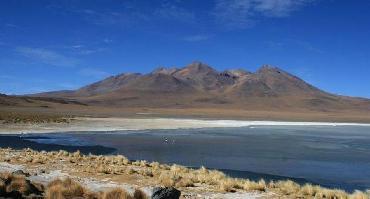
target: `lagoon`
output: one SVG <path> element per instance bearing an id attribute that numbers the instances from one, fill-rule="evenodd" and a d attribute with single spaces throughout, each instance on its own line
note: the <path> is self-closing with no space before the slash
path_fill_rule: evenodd
<path id="1" fill-rule="evenodd" d="M 287 126 L 258 125 L 254 126 L 231 128 L 217 128 L 150 130 L 86 132 L 68 132 L 47 134 L 25 135 L 21 140 L 44 145 L 45 150 L 45 146 L 61 146 L 79 148 L 95 146 L 103 147 L 105 153 L 123 154 L 131 159 L 139 160 L 157 161 L 163 163 L 174 163 L 191 167 L 198 167 L 203 166 L 222 170 L 227 174 L 237 177 L 246 177 L 254 179 L 263 178 L 274 180 L 290 178 L 302 183 L 308 182 L 332 188 L 339 188 L 351 191 L 357 189 L 364 190 L 370 187 L 370 127 L 364 126 L 295 126 L 291 125 Z M 2 147 L 6 147 L 6 143 L 1 143 Z M 106 149 L 115 149 L 111 151 Z"/>

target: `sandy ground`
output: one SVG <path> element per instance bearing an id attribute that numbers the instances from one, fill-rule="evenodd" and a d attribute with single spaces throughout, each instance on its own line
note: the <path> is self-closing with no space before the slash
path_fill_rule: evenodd
<path id="1" fill-rule="evenodd" d="M 33 124 L 0 124 L 0 134 L 9 134 L 32 133 L 70 132 L 77 131 L 108 131 L 131 130 L 163 129 L 173 129 L 206 128 L 229 127 L 241 127 L 265 125 L 295 125 L 302 126 L 306 125 L 323 126 L 346 126 L 350 125 L 363 126 L 370 126 L 370 124 L 360 123 L 339 123 L 317 122 L 288 122 L 266 121 L 254 121 L 232 120 L 216 120 L 194 119 L 181 119 L 159 118 L 84 118 L 80 117 L 75 119 L 70 123 L 55 123 Z"/>

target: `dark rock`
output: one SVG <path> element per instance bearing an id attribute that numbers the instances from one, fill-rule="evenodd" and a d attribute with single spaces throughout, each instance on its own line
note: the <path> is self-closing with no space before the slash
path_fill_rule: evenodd
<path id="1" fill-rule="evenodd" d="M 11 173 L 14 175 L 20 175 L 28 177 L 31 175 L 29 173 L 25 173 L 25 172 L 21 170 L 17 170 Z"/>
<path id="2" fill-rule="evenodd" d="M 6 192 L 6 185 L 4 180 L 0 178 L 0 197 L 2 197 Z"/>
<path id="3" fill-rule="evenodd" d="M 157 187 L 153 189 L 153 193 L 151 198 L 154 199 L 179 199 L 181 192 L 178 190 L 172 187 L 164 187 L 166 188 L 161 187 Z"/>
<path id="4" fill-rule="evenodd" d="M 26 196 L 33 195 L 42 195 L 43 189 L 42 191 L 42 186 L 36 186 L 28 180 L 26 179 L 22 176 L 23 177 L 13 177 L 12 176 L 11 181 L 8 182 L 6 188 L 7 195 L 12 195 L 12 198 L 17 198 L 18 196 L 16 195 L 20 195 L 24 197 Z"/>
<path id="5" fill-rule="evenodd" d="M 21 193 L 16 191 L 13 191 L 11 192 L 6 193 L 2 196 L 5 198 L 19 199 L 23 199 L 24 198 Z"/>

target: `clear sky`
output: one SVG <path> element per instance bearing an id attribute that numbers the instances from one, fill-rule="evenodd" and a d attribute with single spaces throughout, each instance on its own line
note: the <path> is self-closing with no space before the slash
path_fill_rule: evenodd
<path id="1" fill-rule="evenodd" d="M 109 76 L 125 72 L 149 72 L 159 66 L 184 66 L 195 60 L 204 62 L 220 70 L 232 68 L 243 68 L 252 72 L 264 64 L 275 65 L 302 78 L 315 86 L 334 93 L 355 96 L 370 97 L 370 0 L 216 0 L 75 0 L 45 1 L 41 0 L 0 0 L 0 93 L 19 94 L 66 89 L 74 89 Z"/>

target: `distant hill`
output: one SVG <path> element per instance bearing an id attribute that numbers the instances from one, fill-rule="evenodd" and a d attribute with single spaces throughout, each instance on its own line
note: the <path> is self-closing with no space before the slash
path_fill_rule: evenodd
<path id="1" fill-rule="evenodd" d="M 41 107 L 46 108 L 50 105 L 60 104 L 71 105 L 71 104 L 76 105 L 81 105 L 85 106 L 87 105 L 74 100 L 65 99 L 52 97 L 47 97 L 27 96 L 11 96 L 3 94 L 0 93 L 0 107 L 5 107 L 3 106 L 12 107 Z"/>
<path id="2" fill-rule="evenodd" d="M 209 107 L 216 108 L 227 108 L 253 110 L 282 110 L 287 111 L 304 110 L 317 111 L 321 112 L 337 110 L 370 111 L 370 100 L 361 98 L 357 98 L 335 95 L 321 90 L 307 83 L 298 77 L 291 74 L 276 67 L 265 65 L 255 72 L 249 72 L 242 69 L 236 69 L 220 72 L 207 65 L 200 62 L 194 62 L 183 68 L 159 68 L 147 74 L 131 73 L 126 73 L 110 77 L 101 81 L 85 86 L 77 90 L 71 91 L 60 91 L 37 94 L 33 96 L 55 98 L 53 97 L 79 101 L 91 105 L 114 107 L 138 107 L 161 108 L 205 108 Z"/>

